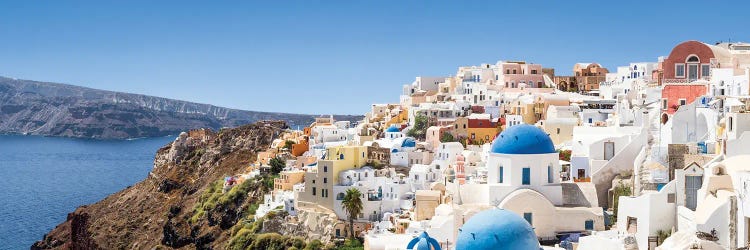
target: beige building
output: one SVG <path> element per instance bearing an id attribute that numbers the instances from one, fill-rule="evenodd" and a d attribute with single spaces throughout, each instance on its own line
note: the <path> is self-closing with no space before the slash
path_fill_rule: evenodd
<path id="1" fill-rule="evenodd" d="M 291 171 L 282 171 L 279 177 L 274 180 L 274 191 L 288 191 L 292 190 L 294 185 L 302 182 L 304 179 L 305 172 L 298 170 Z"/>
<path id="2" fill-rule="evenodd" d="M 416 215 L 415 220 L 419 221 L 431 219 L 435 213 L 435 208 L 441 204 L 441 192 L 437 190 L 417 190 L 415 195 L 416 201 L 416 205 L 415 209 Z"/>
<path id="3" fill-rule="evenodd" d="M 464 139 L 468 137 L 468 118 L 464 116 L 460 117 L 457 117 L 454 124 L 453 123 L 453 128 L 450 132 L 454 137 L 458 141 L 460 137 Z"/>
<path id="4" fill-rule="evenodd" d="M 317 167 L 305 173 L 305 191 L 299 192 L 298 203 L 298 208 L 313 207 L 317 205 L 334 211 L 333 204 L 336 195 L 331 195 L 333 187 L 338 181 L 340 171 L 358 168 L 366 165 L 367 159 L 367 147 L 363 146 L 340 146 L 338 147 L 332 147 L 327 149 L 324 159 L 318 161 Z"/>

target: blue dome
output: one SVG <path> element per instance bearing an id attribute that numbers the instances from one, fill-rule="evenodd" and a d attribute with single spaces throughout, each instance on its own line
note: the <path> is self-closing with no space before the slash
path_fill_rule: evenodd
<path id="1" fill-rule="evenodd" d="M 518 125 L 512 126 L 504 131 L 492 142 L 491 153 L 512 154 L 539 154 L 556 153 L 554 145 L 548 134 L 539 128 L 538 127 L 526 124 L 522 124 Z"/>
<path id="2" fill-rule="evenodd" d="M 470 218 L 459 230 L 456 246 L 456 250 L 477 249 L 475 250 L 491 249 L 536 250 L 540 250 L 540 245 L 532 227 L 522 218 L 518 215 L 510 211 L 502 209 L 490 209 L 479 213 Z"/>
<path id="3" fill-rule="evenodd" d="M 395 125 L 391 125 L 386 131 L 387 132 L 400 132 L 400 130 Z"/>
<path id="4" fill-rule="evenodd" d="M 411 250 L 441 250 L 439 243 L 433 238 L 430 237 L 426 232 L 422 232 L 419 236 L 411 240 L 408 244 L 406 249 Z"/>
<path id="5" fill-rule="evenodd" d="M 409 137 L 404 139 L 401 145 L 401 147 L 416 147 L 416 141 L 414 139 Z"/>

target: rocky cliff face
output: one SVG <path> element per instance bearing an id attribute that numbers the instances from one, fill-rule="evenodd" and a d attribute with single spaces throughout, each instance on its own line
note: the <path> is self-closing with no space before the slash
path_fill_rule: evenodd
<path id="1" fill-rule="evenodd" d="M 215 130 L 225 127 L 233 127 L 261 120 L 284 120 L 292 127 L 309 125 L 314 119 L 314 115 L 246 111 L 157 97 L 92 89 L 63 84 L 39 82 L 0 77 L 0 133 L 29 134 L 36 135 L 112 139 L 166 136 L 197 128 L 210 128 Z M 338 120 L 358 121 L 361 116 L 335 116 Z"/>
<path id="2" fill-rule="evenodd" d="M 206 201 L 206 196 L 222 177 L 244 172 L 249 163 L 255 160 L 257 150 L 265 150 L 287 125 L 281 121 L 268 121 L 222 130 L 207 137 L 200 135 L 191 137 L 186 133 L 181 134 L 175 141 L 158 150 L 154 163 L 154 167 L 146 179 L 96 203 L 78 208 L 67 216 L 67 220 L 48 233 L 43 239 L 33 245 L 32 249 L 151 249 L 159 247 L 172 248 L 224 249 L 232 233 L 230 229 L 245 215 L 248 205 L 259 201 L 268 188 L 262 181 L 251 180 L 238 195 L 224 194 L 211 209 L 196 216 L 196 204 Z"/>

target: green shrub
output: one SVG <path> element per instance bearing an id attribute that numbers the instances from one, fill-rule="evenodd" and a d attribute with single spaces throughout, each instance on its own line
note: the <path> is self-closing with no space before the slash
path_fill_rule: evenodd
<path id="1" fill-rule="evenodd" d="M 324 248 L 325 247 L 322 243 L 322 242 L 316 239 L 312 241 L 305 246 L 304 250 L 320 250 Z"/>
<path id="2" fill-rule="evenodd" d="M 235 250 L 241 250 L 245 249 L 250 246 L 251 246 L 256 236 L 256 234 L 252 231 L 250 229 L 242 228 L 234 235 L 236 236 L 231 237 L 229 244 L 226 249 Z"/>
<path id="3" fill-rule="evenodd" d="M 266 233 L 264 234 L 260 234 L 256 236 L 249 248 L 253 250 L 282 250 L 286 249 L 286 244 L 285 246 L 286 239 L 278 233 Z"/>
<path id="4" fill-rule="evenodd" d="M 339 246 L 334 249 L 341 250 L 360 250 L 364 249 L 363 245 L 362 244 L 359 240 L 355 239 L 346 239 L 344 243 L 340 246 Z"/>

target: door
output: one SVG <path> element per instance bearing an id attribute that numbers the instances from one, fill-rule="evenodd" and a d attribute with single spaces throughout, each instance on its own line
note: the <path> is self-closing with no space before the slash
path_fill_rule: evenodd
<path id="1" fill-rule="evenodd" d="M 522 171 L 522 185 L 530 185 L 530 168 L 523 168 Z"/>
<path id="2" fill-rule="evenodd" d="M 582 179 L 585 178 L 585 169 L 578 169 L 577 172 L 578 176 L 577 177 L 578 179 Z"/>
<path id="3" fill-rule="evenodd" d="M 688 79 L 691 81 L 697 80 L 698 78 L 698 70 L 699 68 L 697 64 L 689 64 L 688 67 Z"/>
<path id="4" fill-rule="evenodd" d="M 697 191 L 702 185 L 702 176 L 686 176 L 685 182 L 686 202 L 686 207 L 694 211 L 696 207 L 697 203 Z"/>
<path id="5" fill-rule="evenodd" d="M 614 157 L 615 151 L 615 147 L 614 142 L 605 142 L 604 145 L 604 160 L 609 160 Z"/>

